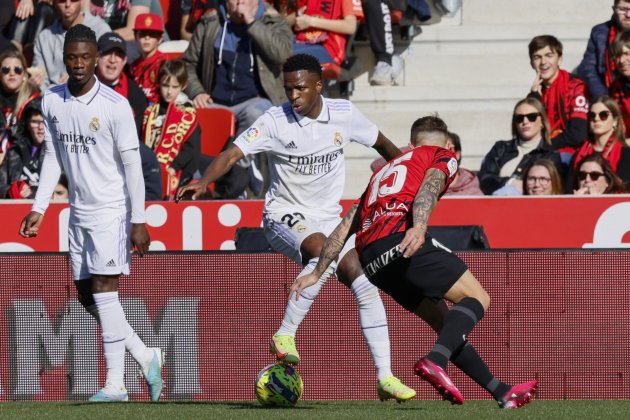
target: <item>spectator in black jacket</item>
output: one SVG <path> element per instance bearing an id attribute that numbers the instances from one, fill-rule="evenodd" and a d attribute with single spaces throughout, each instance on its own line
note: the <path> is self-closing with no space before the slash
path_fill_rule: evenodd
<path id="1" fill-rule="evenodd" d="M 523 195 L 523 177 L 526 169 L 531 163 L 539 158 L 545 158 L 551 160 L 562 174 L 564 173 L 559 153 L 554 150 L 550 143 L 549 123 L 544 107 L 540 101 L 534 98 L 525 98 L 517 103 L 514 109 L 512 121 L 512 140 L 496 142 L 483 161 L 478 175 L 480 180 L 481 190 L 487 195 Z"/>
<path id="2" fill-rule="evenodd" d="M 616 35 L 623 30 L 630 29 L 630 0 L 614 0 L 612 9 L 614 13 L 609 21 L 597 25 L 592 28 L 588 44 L 581 63 L 578 68 L 578 73 L 586 82 L 593 98 L 595 99 L 603 95 L 607 95 L 610 87 L 614 81 L 614 75 L 616 67 L 611 47 Z"/>

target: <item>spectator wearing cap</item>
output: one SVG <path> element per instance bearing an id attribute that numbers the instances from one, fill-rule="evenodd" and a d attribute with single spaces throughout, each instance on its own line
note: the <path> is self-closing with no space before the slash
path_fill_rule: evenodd
<path id="1" fill-rule="evenodd" d="M 93 30 L 98 38 L 111 30 L 107 23 L 99 17 L 81 11 L 81 0 L 54 0 L 54 6 L 59 16 L 49 27 L 42 30 L 35 41 L 34 50 L 33 67 L 42 69 L 46 74 L 36 79 L 42 92 L 52 85 L 65 83 L 68 77 L 63 60 L 63 45 L 66 31 L 71 27 L 80 24 L 87 26 Z M 34 83 L 36 78 L 32 77 Z"/>
<path id="2" fill-rule="evenodd" d="M 124 71 L 127 61 L 127 56 L 126 41 L 118 34 L 114 32 L 110 32 L 105 34 L 98 39 L 98 43 L 99 57 L 97 61 L 96 75 L 100 81 L 128 99 L 134 113 L 138 130 L 142 127 L 142 116 L 148 105 L 147 99 L 143 92 L 140 88 Z"/>
<path id="3" fill-rule="evenodd" d="M 158 45 L 163 41 L 164 26 L 161 17 L 155 14 L 141 14 L 137 16 L 134 27 L 135 38 L 141 51 L 141 57 L 131 64 L 131 73 L 135 81 L 141 88 L 151 105 L 159 100 L 159 82 L 157 78 L 161 62 L 167 59 L 166 55 L 158 50 Z"/>

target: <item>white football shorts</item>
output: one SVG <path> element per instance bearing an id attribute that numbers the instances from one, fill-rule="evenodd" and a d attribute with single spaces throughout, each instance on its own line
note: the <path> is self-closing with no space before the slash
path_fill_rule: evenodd
<path id="1" fill-rule="evenodd" d="M 98 219 L 88 223 L 79 223 L 71 216 L 69 222 L 69 252 L 73 279 L 77 281 L 87 279 L 94 275 L 116 275 L 123 274 L 128 275 L 130 272 L 131 252 L 130 232 L 131 228 L 130 213 L 98 216 Z"/>
<path id="2" fill-rule="evenodd" d="M 288 209 L 282 212 L 268 213 L 263 214 L 263 225 L 266 238 L 273 249 L 291 259 L 301 266 L 303 266 L 300 248 L 304 239 L 313 234 L 319 232 L 328 237 L 338 225 L 342 219 L 338 217 L 321 219 L 303 213 L 298 209 Z M 355 237 L 353 234 L 345 244 L 339 255 L 339 260 L 343 259 L 346 253 L 355 247 Z"/>

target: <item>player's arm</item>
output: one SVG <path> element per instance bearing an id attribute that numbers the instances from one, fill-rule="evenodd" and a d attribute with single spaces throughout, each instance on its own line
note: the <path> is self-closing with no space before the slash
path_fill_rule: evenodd
<path id="1" fill-rule="evenodd" d="M 337 260 L 338 256 L 349 237 L 357 231 L 358 221 L 357 211 L 358 205 L 354 204 L 348 211 L 340 223 L 325 241 L 316 266 L 313 272 L 307 275 L 296 279 L 289 291 L 289 297 L 296 293 L 295 299 L 298 300 L 303 289 L 316 283 L 333 261 Z"/>
<path id="2" fill-rule="evenodd" d="M 413 207 L 413 227 L 407 230 L 403 239 L 400 245 L 400 250 L 405 258 L 411 257 L 423 245 L 425 236 L 428 226 L 428 220 L 436 205 L 440 195 L 443 191 L 447 180 L 446 174 L 442 171 L 436 168 L 429 168 L 414 200 Z"/>
<path id="3" fill-rule="evenodd" d="M 38 230 L 43 220 L 43 216 L 49 204 L 52 194 L 61 174 L 61 167 L 59 157 L 54 147 L 50 132 L 50 122 L 45 117 L 44 157 L 40 174 L 40 182 L 35 197 L 31 212 L 24 217 L 20 225 L 19 234 L 25 238 L 37 236 Z M 41 105 L 44 106 L 44 100 Z"/>
<path id="4" fill-rule="evenodd" d="M 193 200 L 205 193 L 209 184 L 216 181 L 220 177 L 225 174 L 240 160 L 244 157 L 243 151 L 238 147 L 232 144 L 228 149 L 220 153 L 212 162 L 205 171 L 200 181 L 195 184 L 185 186 L 179 189 L 176 198 L 177 201 L 181 200 L 185 195 L 190 194 Z"/>
<path id="5" fill-rule="evenodd" d="M 383 133 L 379 131 L 378 136 L 376 141 L 372 147 L 387 161 L 389 161 L 401 155 L 402 153 L 398 147 L 386 137 Z"/>

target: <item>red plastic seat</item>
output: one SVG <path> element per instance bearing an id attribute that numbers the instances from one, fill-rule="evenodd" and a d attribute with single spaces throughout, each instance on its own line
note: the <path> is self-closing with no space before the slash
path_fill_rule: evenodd
<path id="1" fill-rule="evenodd" d="M 236 121 L 234 113 L 228 109 L 220 108 L 197 108 L 197 115 L 201 130 L 201 153 L 210 156 L 216 156 L 220 153 L 227 142 L 234 138 L 236 130 Z"/>

